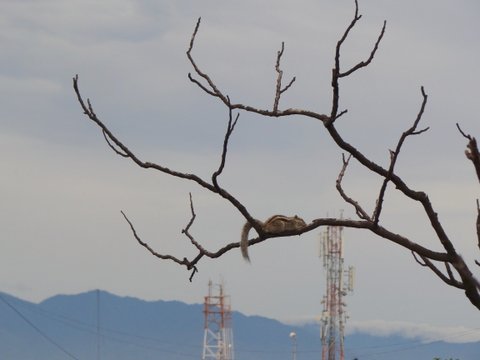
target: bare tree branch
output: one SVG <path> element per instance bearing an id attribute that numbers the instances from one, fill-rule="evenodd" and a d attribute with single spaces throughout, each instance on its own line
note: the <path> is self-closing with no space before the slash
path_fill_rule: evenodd
<path id="1" fill-rule="evenodd" d="M 423 87 L 421 87 L 421 91 L 423 98 L 420 110 L 413 124 L 407 131 L 403 132 L 398 142 L 395 150 L 390 152 L 391 156 L 390 166 L 382 184 L 376 204 L 376 207 L 372 216 L 374 224 L 377 225 L 379 221 L 384 199 L 385 194 L 388 183 L 391 179 L 394 172 L 394 168 L 404 142 L 408 136 L 414 135 L 418 135 L 428 130 L 428 127 L 424 129 L 417 131 L 417 127 L 421 119 L 424 112 L 428 97 L 425 92 Z"/>
<path id="2" fill-rule="evenodd" d="M 260 236 L 249 241 L 249 245 L 260 243 L 271 238 L 298 235 L 312 231 L 323 226 L 341 226 L 354 229 L 363 229 L 411 251 L 417 263 L 429 269 L 447 285 L 463 290 L 472 304 L 480 310 L 480 284 L 456 249 L 441 223 L 426 192 L 413 189 L 396 173 L 395 167 L 406 140 L 409 136 L 420 135 L 429 128 L 418 129 L 426 106 L 428 97 L 421 86 L 422 102 L 416 118 L 411 127 L 401 134 L 394 150 L 390 150 L 390 158 L 388 169 L 376 163 L 369 158 L 359 149 L 342 136 L 335 126 L 336 119 L 347 113 L 347 109 L 339 111 L 340 89 L 340 80 L 371 64 L 383 39 L 386 27 L 385 21 L 367 60 L 360 61 L 346 71 L 342 71 L 340 59 L 343 45 L 361 17 L 357 0 L 355 0 L 355 12 L 353 18 L 336 45 L 331 81 L 332 93 L 332 104 L 328 115 L 300 108 L 279 109 L 281 95 L 290 88 L 295 81 L 295 77 L 284 87 L 282 83 L 284 73 L 280 66 L 284 50 L 284 42 L 277 53 L 275 67 L 276 74 L 275 96 L 272 110 L 267 110 L 240 103 L 232 103 L 229 97 L 216 85 L 211 76 L 199 67 L 193 57 L 192 53 L 201 22 L 199 18 L 192 34 L 186 54 L 195 74 L 188 74 L 189 80 L 207 94 L 218 99 L 227 107 L 229 120 L 223 141 L 219 167 L 212 172 L 211 183 L 196 175 L 172 170 L 159 164 L 140 160 L 123 142 L 119 140 L 97 116 L 89 100 L 84 101 L 78 87 L 78 75 L 73 78 L 73 86 L 78 100 L 83 111 L 100 129 L 109 147 L 120 156 L 130 159 L 140 167 L 153 169 L 174 177 L 189 180 L 224 199 L 237 209 L 242 216 L 255 228 Z M 343 200 L 354 208 L 359 220 L 336 218 L 317 218 L 302 229 L 273 233 L 265 233 L 242 203 L 219 184 L 218 179 L 225 169 L 229 142 L 238 120 L 240 114 L 233 115 L 234 110 L 245 111 L 268 117 L 279 117 L 297 115 L 321 121 L 326 131 L 338 148 L 343 151 L 341 170 L 336 180 L 336 188 Z M 418 241 L 396 233 L 379 224 L 389 183 L 406 198 L 421 206 L 433 233 L 443 249 L 439 251 L 422 246 Z M 342 186 L 350 160 L 355 160 L 368 171 L 378 176 L 382 181 L 372 216 L 368 215 L 359 202 L 347 195 Z M 191 229 L 196 217 L 191 194 L 190 197 L 191 218 L 182 233 L 187 237 L 198 254 L 190 260 L 157 252 L 141 239 L 134 227 L 123 211 L 121 212 L 130 227 L 135 239 L 153 255 L 164 260 L 170 260 L 191 270 L 190 281 L 197 270 L 198 262 L 204 257 L 217 258 L 229 251 L 239 247 L 239 242 L 235 241 L 227 244 L 214 251 L 207 250 L 192 236 Z M 475 138 L 465 133 L 457 123 L 458 130 L 468 141 L 466 155 L 473 164 L 480 182 L 480 155 Z M 480 250 L 480 205 L 477 199 L 477 214 L 476 225 L 478 246 Z M 445 267 L 443 271 L 438 268 L 438 263 L 443 263 Z"/>
<path id="3" fill-rule="evenodd" d="M 284 110 L 265 110 L 238 103 L 230 103 L 230 100 L 218 88 L 212 80 L 210 76 L 203 72 L 196 63 L 191 54 L 196 36 L 198 32 L 200 23 L 200 17 L 198 20 L 191 38 L 189 47 L 187 51 L 187 56 L 196 74 L 206 82 L 208 86 L 203 84 L 189 73 L 188 76 L 190 80 L 208 94 L 215 97 L 219 98 L 224 104 L 232 109 L 245 110 L 243 111 L 251 112 L 270 117 L 280 117 L 294 115 L 302 115 L 308 117 L 314 118 L 323 122 L 330 118 L 326 115 L 317 113 L 312 111 L 292 108 Z M 281 93 L 285 92 L 292 85 L 295 80 L 295 78 L 290 81 L 290 82 L 285 88 L 281 89 L 281 84 L 279 90 L 275 91 L 276 96 L 280 97 Z M 279 63 L 281 55 L 280 53 L 277 57 Z"/>
<path id="4" fill-rule="evenodd" d="M 478 247 L 480 250 L 480 204 L 478 198 L 476 201 L 477 213 L 476 224 L 477 242 Z M 475 263 L 479 266 L 480 266 L 480 262 L 476 260 L 475 259 Z"/>
<path id="5" fill-rule="evenodd" d="M 153 255 L 158 258 L 165 260 L 170 260 L 175 262 L 181 265 L 185 265 L 188 269 L 192 268 L 190 266 L 190 262 L 185 258 L 182 260 L 176 257 L 169 255 L 163 255 L 157 252 L 141 239 L 132 223 L 123 211 L 121 211 L 121 213 L 129 225 L 134 236 L 138 243 L 144 247 Z"/>
<path id="6" fill-rule="evenodd" d="M 85 104 L 78 87 L 78 75 L 73 78 L 73 86 L 79 102 L 85 114 L 95 123 L 100 127 L 105 138 L 108 139 L 109 146 L 117 153 L 118 153 L 111 144 L 112 143 L 121 150 L 123 156 L 129 158 L 139 166 L 143 168 L 152 168 L 173 176 L 193 181 L 197 183 L 201 186 L 213 192 L 216 192 L 214 187 L 196 175 L 184 173 L 172 170 L 166 167 L 150 162 L 146 162 L 142 161 L 126 146 L 116 137 L 113 134 L 102 121 L 98 118 L 93 109 L 89 100 L 88 101 L 88 108 Z"/>
<path id="7" fill-rule="evenodd" d="M 277 58 L 276 62 L 275 69 L 277 73 L 276 89 L 275 94 L 275 98 L 273 108 L 273 113 L 278 112 L 278 106 L 281 95 L 284 92 L 289 89 L 296 79 L 297 78 L 293 77 L 289 84 L 282 89 L 282 82 L 283 72 L 280 68 L 280 63 L 284 50 L 284 42 L 282 42 L 281 49 L 277 54 Z"/>
<path id="8" fill-rule="evenodd" d="M 384 35 L 386 27 L 386 21 L 384 21 L 381 31 L 367 60 L 366 61 L 362 61 L 357 64 L 346 72 L 339 73 L 338 76 L 340 78 L 348 76 L 354 72 L 360 69 L 369 65 L 373 59 L 378 49 L 378 47 Z"/>
<path id="9" fill-rule="evenodd" d="M 212 176 L 212 183 L 219 192 L 223 191 L 218 184 L 217 178 L 221 174 L 223 170 L 225 165 L 229 139 L 234 130 L 234 129 L 239 117 L 238 113 L 234 121 L 233 120 L 232 110 L 229 106 L 229 119 L 227 129 L 224 140 L 222 153 L 221 157 L 221 161 L 219 167 Z M 229 98 L 227 97 L 227 98 L 229 102 Z"/>
<path id="10" fill-rule="evenodd" d="M 458 123 L 456 125 L 461 134 L 467 139 L 469 140 L 465 152 L 466 157 L 472 162 L 476 171 L 477 178 L 480 182 L 480 155 L 479 151 L 475 137 L 473 137 L 463 132 Z"/>
<path id="11" fill-rule="evenodd" d="M 355 26 L 357 22 L 362 18 L 359 14 L 358 0 L 355 0 L 355 11 L 353 19 L 336 45 L 334 67 L 332 70 L 332 105 L 330 117 L 325 123 L 327 127 L 333 124 L 337 118 L 346 112 L 344 109 L 339 116 L 338 112 L 340 88 L 339 87 L 339 79 L 348 76 L 359 69 L 368 66 L 372 61 L 385 32 L 386 26 L 386 21 L 384 21 L 382 29 L 372 50 L 368 59 L 360 62 L 349 70 L 342 73 L 341 70 L 340 58 L 341 48 L 348 36 L 350 32 Z"/>
<path id="12" fill-rule="evenodd" d="M 342 187 L 342 181 L 351 158 L 351 155 L 345 158 L 345 154 L 342 154 L 342 158 L 343 164 L 342 168 L 337 178 L 336 182 L 336 186 L 337 190 L 340 194 L 344 201 L 352 205 L 355 209 L 356 213 L 359 218 L 370 222 L 372 221 L 368 214 L 363 209 L 358 202 L 347 196 Z"/>
<path id="13" fill-rule="evenodd" d="M 456 123 L 457 128 L 462 135 L 468 140 L 467 148 L 465 152 L 466 157 L 472 162 L 476 171 L 477 178 L 480 182 L 480 155 L 477 144 L 476 139 L 463 131 L 458 123 Z M 476 212 L 477 210 L 476 224 L 477 244 L 480 250 L 480 207 L 479 200 L 477 197 L 476 202 Z M 475 263 L 480 267 L 480 262 L 475 259 Z"/>
<path id="14" fill-rule="evenodd" d="M 118 149 L 113 146 L 108 137 L 105 131 L 103 129 L 102 132 L 104 136 L 104 138 L 109 147 L 117 154 L 121 156 L 126 158 L 130 156 L 129 155 L 123 152 L 118 150 Z"/>
<path id="15" fill-rule="evenodd" d="M 417 263 L 421 265 L 421 266 L 428 267 L 443 281 L 447 284 L 454 287 L 461 289 L 463 289 L 463 284 L 460 282 L 454 279 L 453 275 L 451 271 L 450 267 L 447 262 L 444 263 L 446 267 L 448 274 L 448 276 L 444 275 L 428 258 L 421 256 L 422 261 L 421 261 L 417 258 L 416 253 L 412 250 L 412 254 Z"/>

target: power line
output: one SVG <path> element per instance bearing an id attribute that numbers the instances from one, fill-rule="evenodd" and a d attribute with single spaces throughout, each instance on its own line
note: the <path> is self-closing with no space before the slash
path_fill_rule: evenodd
<path id="1" fill-rule="evenodd" d="M 95 325 L 88 324 L 57 313 L 34 307 L 29 308 L 40 315 L 61 323 L 67 326 L 83 332 L 89 333 L 97 336 L 100 329 L 102 339 L 146 349 L 154 350 L 164 354 L 171 354 L 186 357 L 198 358 L 198 355 L 182 352 L 169 350 L 161 347 L 143 344 L 127 339 L 122 339 L 113 335 L 108 335 L 105 331 L 119 335 L 157 342 L 164 346 L 174 344 L 172 343 L 166 343 L 157 338 L 138 335 L 126 332 L 119 331 L 102 327 L 95 329 Z M 1 299 L 14 310 L 19 316 L 33 327 L 56 346 L 59 346 L 30 321 L 19 310 L 15 308 L 3 298 Z M 200 345 L 191 345 L 190 347 L 200 348 Z M 68 355 L 74 358 L 79 360 L 71 354 Z M 66 351 L 63 348 L 62 351 Z"/>
<path id="2" fill-rule="evenodd" d="M 65 315 L 28 304 L 27 310 L 33 312 L 37 313 L 37 314 L 53 321 L 58 322 L 66 326 L 76 330 L 94 335 L 97 335 L 98 331 L 95 324 L 89 323 L 75 319 Z M 100 332 L 103 339 L 108 338 L 115 338 L 112 336 L 109 337 L 110 332 L 112 334 L 135 338 L 142 340 L 152 341 L 164 346 L 167 345 L 171 345 L 201 349 L 201 345 L 188 344 L 177 342 L 165 341 L 157 337 L 147 336 L 118 330 L 103 326 L 100 326 Z"/>
<path id="3" fill-rule="evenodd" d="M 58 343 L 55 341 L 39 328 L 25 316 L 15 307 L 9 302 L 0 294 L 0 299 L 9 307 L 20 317 L 29 325 L 35 330 L 45 339 L 50 343 L 56 347 L 71 358 L 76 360 L 80 360 L 78 358 L 69 352 L 63 347 Z"/>

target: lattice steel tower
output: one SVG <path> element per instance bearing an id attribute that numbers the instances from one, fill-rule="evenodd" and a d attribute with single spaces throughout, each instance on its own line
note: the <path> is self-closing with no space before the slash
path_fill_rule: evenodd
<path id="1" fill-rule="evenodd" d="M 347 317 L 345 310 L 346 305 L 344 301 L 344 296 L 353 291 L 354 272 L 354 268 L 350 267 L 346 270 L 344 269 L 342 227 L 328 226 L 322 236 L 320 247 L 320 255 L 323 261 L 323 265 L 326 272 L 326 293 L 323 298 L 323 310 L 321 320 L 322 360 L 344 360 L 344 330 Z"/>
<path id="2" fill-rule="evenodd" d="M 213 295 L 212 290 L 213 286 L 211 281 L 209 281 L 208 290 L 208 296 L 205 297 L 204 307 L 205 323 L 203 350 L 202 360 L 212 359 L 219 360 L 234 360 L 233 337 L 233 333 L 231 323 L 231 314 L 230 297 L 224 294 L 224 284 L 215 285 L 218 289 L 218 295 Z"/>

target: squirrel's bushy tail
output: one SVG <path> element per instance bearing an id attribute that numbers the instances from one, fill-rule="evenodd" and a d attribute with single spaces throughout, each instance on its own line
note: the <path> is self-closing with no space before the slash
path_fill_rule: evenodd
<path id="1" fill-rule="evenodd" d="M 252 227 L 252 225 L 247 221 L 243 227 L 242 230 L 241 235 L 241 239 L 240 243 L 241 253 L 243 257 L 246 261 L 250 262 L 250 259 L 248 253 L 248 236 L 249 232 Z"/>

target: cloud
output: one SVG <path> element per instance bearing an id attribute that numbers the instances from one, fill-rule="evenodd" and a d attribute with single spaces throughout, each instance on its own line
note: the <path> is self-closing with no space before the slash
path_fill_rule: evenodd
<path id="1" fill-rule="evenodd" d="M 402 321 L 368 320 L 362 321 L 348 320 L 346 324 L 346 336 L 359 333 L 382 337 L 395 336 L 400 336 L 409 339 L 419 340 L 426 343 L 428 342 L 443 341 L 449 343 L 459 343 L 480 342 L 480 328 L 461 326 L 440 326 L 424 323 L 417 323 Z M 307 325 L 320 326 L 319 318 L 315 318 L 310 316 L 302 316 L 294 318 L 286 319 L 281 319 L 282 323 L 298 326 Z"/>
<path id="2" fill-rule="evenodd" d="M 0 84 L 3 102 L 0 114 L 2 159 L 4 171 L 2 209 L 13 247 L 3 251 L 3 264 L 13 264 L 25 256 L 23 246 L 32 249 L 56 239 L 55 251 L 66 259 L 32 292 L 53 294 L 68 285 L 71 289 L 95 280 L 96 273 L 89 268 L 101 269 L 105 259 L 119 272 L 105 272 L 105 283 L 94 285 L 116 291 L 121 284 L 123 293 L 139 296 L 171 295 L 185 269 L 163 277 L 156 286 L 138 281 L 141 272 L 168 268 L 137 248 L 117 211 L 126 207 L 145 237 L 174 252 L 185 243 L 179 232 L 188 216 L 187 193 L 193 191 L 198 214 L 195 232 L 209 249 L 237 239 L 241 218 L 237 212 L 195 186 L 138 169 L 110 152 L 97 128 L 82 115 L 71 88 L 71 77 L 79 72 L 82 95 L 91 99 L 98 116 L 143 159 L 157 161 L 180 171 L 199 172 L 207 179 L 218 162 L 228 114 L 223 106 L 190 83 L 185 75 L 192 70 L 184 54 L 198 15 L 203 18 L 194 53 L 198 63 L 235 102 L 245 102 L 261 108 L 271 108 L 275 79 L 274 60 L 282 40 L 286 41 L 283 66 L 285 80 L 297 75 L 297 81 L 281 100 L 281 107 L 301 107 L 327 113 L 331 99 L 329 80 L 335 43 L 353 16 L 354 1 L 295 1 L 207 1 L 203 2 L 104 0 L 1 1 L 1 29 Z M 430 96 L 424 124 L 433 129 L 420 137 L 409 139 L 396 168 L 417 189 L 430 191 L 440 217 L 448 216 L 448 229 L 457 239 L 473 240 L 475 203 L 469 196 L 474 193 L 473 170 L 464 157 L 465 140 L 453 128 L 457 120 L 468 133 L 479 133 L 474 95 L 480 80 L 475 70 L 480 51 L 472 36 L 478 33 L 477 11 L 448 2 L 409 2 L 366 2 L 361 5 L 362 20 L 342 55 L 345 67 L 365 59 L 385 17 L 388 21 L 386 36 L 372 65 L 342 82 L 341 107 L 350 111 L 336 123 L 347 140 L 383 165 L 388 162 L 388 151 L 414 119 L 421 99 L 418 87 L 424 83 Z M 288 119 L 262 118 L 242 113 L 231 142 L 227 166 L 221 180 L 257 217 L 267 217 L 273 212 L 296 212 L 309 219 L 346 208 L 333 188 L 342 157 L 318 121 L 296 117 Z M 315 251 L 315 234 L 297 239 L 278 239 L 251 249 L 256 264 L 246 269 L 238 253 L 203 264 L 199 277 L 222 272 L 236 294 L 239 310 L 275 317 L 288 313 L 295 318 L 297 309 L 319 310 L 324 275 Z M 413 317 L 424 308 L 432 322 L 450 298 L 441 291 L 454 292 L 419 268 L 408 252 L 376 240 L 365 232 L 352 234 L 346 244 L 354 248 L 360 288 L 351 306 L 357 316 Z M 410 203 L 400 201 L 389 187 L 384 223 L 424 241 L 434 238 Z M 374 204 L 379 185 L 352 163 L 345 178 L 345 190 L 368 207 Z M 18 279 L 27 285 L 39 283 L 40 268 L 54 264 L 49 246 L 31 254 Z M 461 293 L 454 304 L 462 304 L 457 315 L 449 315 L 451 324 L 475 322 L 472 311 Z M 260 292 L 270 283 L 273 301 L 258 301 L 251 293 Z M 177 300 L 202 296 L 187 290 L 176 292 Z M 410 293 L 398 316 L 390 310 Z M 61 267 L 73 258 L 78 266 L 73 272 Z M 389 291 L 381 291 L 377 283 L 388 284 Z M 442 12 L 430 17 L 431 6 Z M 420 299 L 413 289 L 423 290 Z M 390 285 L 389 274 L 396 280 Z"/>
<path id="3" fill-rule="evenodd" d="M 142 41 L 162 31 L 169 25 L 168 6 L 157 6 L 153 11 L 147 11 L 131 0 L 121 0 L 115 1 L 109 0 L 100 2 L 92 1 L 80 1 L 76 0 L 67 2 L 55 0 L 38 2 L 32 1 L 7 1 L 2 3 L 4 14 L 8 14 L 6 20 L 9 28 L 16 31 L 30 31 L 34 33 L 46 33 L 82 42 L 87 41 Z"/>
<path id="4" fill-rule="evenodd" d="M 59 93 L 63 90 L 62 85 L 55 81 L 49 78 L 31 77 L 16 77 L 5 75 L 0 75 L 0 93 L 4 95 L 21 97 L 28 96 L 40 96 L 40 95 L 48 97 Z"/>
<path id="5" fill-rule="evenodd" d="M 365 333 L 376 336 L 386 336 L 399 335 L 406 338 L 419 339 L 426 342 L 441 341 L 452 343 L 459 343 L 476 342 L 480 341 L 480 328 L 471 328 L 463 326 L 436 326 L 424 323 L 414 323 L 399 321 L 372 320 L 359 322 L 355 321 L 348 322 L 346 334 L 358 333 L 356 332 Z"/>

